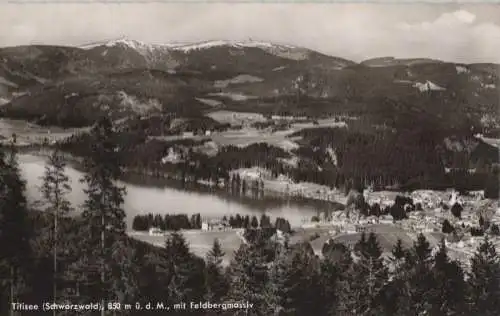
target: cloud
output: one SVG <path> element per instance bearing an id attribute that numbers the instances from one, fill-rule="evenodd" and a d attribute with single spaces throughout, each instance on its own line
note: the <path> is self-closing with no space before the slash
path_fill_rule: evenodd
<path id="1" fill-rule="evenodd" d="M 500 49 L 500 26 L 491 22 L 478 23 L 476 15 L 465 10 L 456 10 L 458 11 L 444 13 L 431 22 L 427 21 L 416 23 L 399 23 L 395 26 L 400 32 L 396 37 L 408 39 L 415 48 L 415 52 L 422 51 L 426 51 L 428 55 L 440 59 L 464 62 L 500 62 L 500 56 L 497 54 Z M 411 57 L 417 57 L 414 53 Z M 417 44 L 420 48 L 416 48 Z"/>
<path id="2" fill-rule="evenodd" d="M 384 4 L 270 4 L 205 4 L 155 3 L 145 4 L 30 4 L 20 5 L 0 3 L 0 46 L 8 46 L 38 43 L 61 45 L 75 45 L 118 38 L 123 36 L 145 42 L 160 43 L 222 39 L 233 40 L 253 39 L 307 47 L 325 53 L 357 61 L 375 57 L 390 56 L 404 58 L 425 57 L 464 62 L 500 62 L 500 28 L 500 5 L 487 6 L 431 5 L 416 4 L 396 5 Z"/>
<path id="3" fill-rule="evenodd" d="M 455 28 L 460 27 L 467 26 L 473 23 L 476 19 L 476 15 L 467 11 L 463 10 L 459 10 L 449 13 L 445 13 L 439 16 L 438 18 L 431 22 L 426 21 L 418 23 L 399 23 L 397 26 L 404 30 L 419 31 L 426 31 L 447 28 Z"/>
<path id="4" fill-rule="evenodd" d="M 476 16 L 468 11 L 460 10 L 455 12 L 451 14 L 458 20 L 463 22 L 464 23 L 470 24 L 474 22 L 476 20 Z"/>

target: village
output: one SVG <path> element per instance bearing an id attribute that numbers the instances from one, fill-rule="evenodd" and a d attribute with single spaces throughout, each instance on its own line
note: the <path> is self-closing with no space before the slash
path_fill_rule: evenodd
<path id="1" fill-rule="evenodd" d="M 321 252 L 324 244 L 333 241 L 353 246 L 359 239 L 362 233 L 374 232 L 377 236 L 381 247 L 387 257 L 399 238 L 405 247 L 411 247 L 419 234 L 423 234 L 433 248 L 437 248 L 443 237 L 451 257 L 463 263 L 466 268 L 478 245 L 487 237 L 500 249 L 500 233 L 497 228 L 500 223 L 500 209 L 496 200 L 485 199 L 482 190 L 460 195 L 456 190 L 439 191 L 419 190 L 407 194 L 387 191 L 375 192 L 366 189 L 362 195 L 367 204 L 371 206 L 376 204 L 388 208 L 394 205 L 397 196 L 403 196 L 413 200 L 413 209 L 410 211 L 410 205 L 405 205 L 406 218 L 395 220 L 391 214 L 365 216 L 349 202 L 345 209 L 322 213 L 312 218 L 304 218 L 302 224 L 291 227 L 291 231 L 276 230 L 275 240 L 280 241 L 287 239 L 292 243 L 310 241 L 317 256 L 322 256 Z M 194 252 L 204 255 L 209 249 L 214 239 L 219 239 L 226 254 L 224 263 L 229 263 L 233 254 L 241 244 L 247 242 L 244 237 L 244 228 L 232 226 L 226 217 L 215 219 L 203 218 L 200 229 L 194 230 L 181 230 Z M 167 233 L 152 226 L 147 233 L 135 237 L 161 246 Z M 451 208 L 460 206 L 461 212 L 460 216 L 452 215 Z M 444 232 L 443 224 L 446 221 L 451 224 L 452 230 Z"/>

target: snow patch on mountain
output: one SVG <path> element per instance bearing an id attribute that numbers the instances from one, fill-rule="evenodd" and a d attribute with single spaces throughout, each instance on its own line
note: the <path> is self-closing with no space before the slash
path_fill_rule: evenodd
<path id="1" fill-rule="evenodd" d="M 481 84 L 482 88 L 487 89 L 496 89 L 496 85 L 494 84 L 482 84 L 484 83 Z"/>
<path id="2" fill-rule="evenodd" d="M 106 42 L 94 43 L 81 46 L 79 48 L 87 50 L 99 47 L 127 47 L 136 51 L 143 55 L 150 55 L 158 51 L 166 53 L 176 51 L 187 53 L 218 47 L 225 47 L 237 49 L 250 48 L 259 48 L 271 54 L 285 58 L 292 59 L 305 59 L 310 51 L 306 49 L 284 44 L 276 44 L 267 42 L 255 41 L 236 41 L 218 40 L 193 43 L 181 43 L 159 44 L 150 44 L 135 40 L 131 40 L 124 38 L 119 39 Z"/>
<path id="3" fill-rule="evenodd" d="M 145 102 L 140 101 L 139 99 L 134 96 L 130 95 L 123 91 L 119 91 L 117 95 L 121 102 L 121 107 L 132 109 L 135 113 L 146 114 L 153 110 L 161 110 L 161 104 L 155 99 L 150 99 Z"/>
<path id="4" fill-rule="evenodd" d="M 422 92 L 429 91 L 441 91 L 446 90 L 446 89 L 439 86 L 428 80 L 424 83 L 417 82 L 412 86 L 418 89 Z"/>
<path id="5" fill-rule="evenodd" d="M 67 99 L 75 97 L 77 97 L 80 95 L 77 93 L 70 93 L 72 94 L 65 95 L 64 98 Z"/>
<path id="6" fill-rule="evenodd" d="M 216 107 L 222 105 L 222 102 L 221 102 L 217 100 L 210 99 L 204 98 L 194 98 L 198 101 L 202 103 L 212 107 Z"/>
<path id="7" fill-rule="evenodd" d="M 279 67 L 273 68 L 272 71 L 274 72 L 275 71 L 279 71 L 283 70 L 287 68 L 286 66 L 281 66 Z"/>
<path id="8" fill-rule="evenodd" d="M 215 81 L 214 86 L 216 88 L 226 88 L 228 85 L 233 84 L 253 83 L 260 82 L 264 81 L 264 79 L 258 77 L 245 74 L 243 74 L 235 77 L 231 79 L 225 80 L 219 80 Z"/>
<path id="9" fill-rule="evenodd" d="M 10 81 L 5 78 L 0 76 L 0 84 L 2 84 L 10 87 L 17 88 L 18 86 L 18 85 Z"/>
<path id="10" fill-rule="evenodd" d="M 0 106 L 1 106 L 10 102 L 8 99 L 1 97 L 0 98 Z"/>
<path id="11" fill-rule="evenodd" d="M 126 39 L 125 37 L 120 39 L 114 40 L 106 42 L 101 42 L 93 43 L 81 46 L 79 48 L 87 50 L 102 46 L 109 48 L 119 46 L 123 46 L 140 51 L 145 51 L 143 50 L 149 51 L 160 48 L 168 48 L 172 46 L 168 44 L 150 44 L 143 42 L 135 40 Z"/>
<path id="12" fill-rule="evenodd" d="M 457 64 L 456 69 L 457 74 L 468 73 L 470 73 L 470 71 L 467 67 L 458 65 Z"/>
<path id="13" fill-rule="evenodd" d="M 245 101 L 250 99 L 254 99 L 258 98 L 254 96 L 250 96 L 239 93 L 225 93 L 222 92 L 218 93 L 210 93 L 207 95 L 212 96 L 217 96 L 221 97 L 228 98 L 234 101 Z"/>
<path id="14" fill-rule="evenodd" d="M 394 83 L 399 83 L 408 84 L 412 84 L 413 82 L 409 80 L 394 80 Z"/>
<path id="15" fill-rule="evenodd" d="M 242 42 L 221 40 L 214 41 L 208 41 L 199 43 L 183 44 L 174 44 L 170 46 L 172 49 L 187 52 L 194 50 L 200 50 L 217 47 L 224 46 L 235 48 L 252 48 L 271 49 L 275 48 L 288 49 L 294 49 L 294 46 L 278 44 L 274 44 L 266 42 L 252 41 L 246 41 Z"/>

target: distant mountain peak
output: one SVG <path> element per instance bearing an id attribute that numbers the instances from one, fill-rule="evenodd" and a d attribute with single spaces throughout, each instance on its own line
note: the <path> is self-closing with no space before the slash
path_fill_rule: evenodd
<path id="1" fill-rule="evenodd" d="M 79 46 L 79 48 L 84 49 L 91 49 L 102 46 L 107 47 L 123 46 L 138 50 L 148 49 L 152 49 L 162 47 L 168 48 L 171 45 L 155 44 L 149 44 L 141 41 L 125 38 L 127 37 L 123 37 L 117 39 L 106 41 L 90 43 L 85 45 Z"/>
<path id="2" fill-rule="evenodd" d="M 142 55 L 148 57 L 157 53 L 164 54 L 168 54 L 171 52 L 176 52 L 189 53 L 195 51 L 201 51 L 220 47 L 241 50 L 248 48 L 255 48 L 260 49 L 274 55 L 285 58 L 298 60 L 307 58 L 312 51 L 308 49 L 285 44 L 278 44 L 269 42 L 249 40 L 244 41 L 214 40 L 200 42 L 182 43 L 151 44 L 122 37 L 118 39 L 102 42 L 92 43 L 78 47 L 87 50 L 98 48 L 108 48 L 117 47 L 131 49 L 136 51 Z"/>
<path id="3" fill-rule="evenodd" d="M 434 59 L 428 58 L 398 58 L 391 56 L 387 56 L 383 57 L 378 57 L 365 60 L 361 62 L 362 65 L 370 67 L 382 67 L 398 65 L 408 65 L 408 66 L 420 64 L 437 63 L 442 63 L 442 61 Z"/>
<path id="4" fill-rule="evenodd" d="M 78 46 L 83 49 L 90 49 L 101 46 L 109 47 L 120 46 L 124 46 L 139 50 L 146 49 L 163 48 L 173 50 L 178 50 L 186 52 L 193 50 L 199 50 L 223 46 L 227 46 L 235 48 L 240 48 L 251 47 L 273 49 L 271 48 L 284 49 L 295 49 L 298 47 L 284 44 L 277 44 L 269 42 L 249 40 L 243 41 L 214 40 L 198 42 L 178 43 L 152 44 L 124 37 L 116 39 L 102 42 L 96 42 Z"/>

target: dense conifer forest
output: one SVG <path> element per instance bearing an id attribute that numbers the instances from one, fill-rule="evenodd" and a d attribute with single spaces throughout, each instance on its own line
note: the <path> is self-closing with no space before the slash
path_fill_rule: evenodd
<path id="1" fill-rule="evenodd" d="M 432 315 L 495 316 L 500 314 L 500 257 L 487 237 L 477 249 L 468 266 L 463 266 L 448 256 L 444 240 L 437 249 L 433 249 L 422 234 L 410 249 L 405 249 L 400 241 L 389 255 L 383 254 L 375 234 L 363 235 L 353 248 L 332 242 L 324 245 L 321 256 L 316 255 L 309 243 L 290 244 L 288 238 L 276 239 L 269 219 L 251 220 L 245 235 L 247 242 L 237 250 L 228 267 L 223 266 L 221 244 L 217 239 L 205 259 L 191 253 L 181 231 L 174 231 L 166 237 L 164 247 L 154 247 L 127 237 L 122 204 L 125 190 L 114 183 L 121 175 L 123 163 L 115 148 L 114 128 L 109 120 L 103 118 L 90 132 L 93 144 L 84 165 L 87 198 L 82 207 L 82 216 L 70 216 L 73 211 L 66 198 L 70 188 L 64 172 L 65 163 L 57 150 L 53 153 L 47 164 L 41 190 L 43 198 L 38 209 L 31 209 L 26 202 L 25 184 L 20 175 L 15 146 L 3 146 L 0 151 L 0 303 L 2 316 L 9 314 L 12 301 L 33 304 L 52 302 L 77 304 L 95 302 L 140 305 L 163 303 L 167 307 L 185 301 L 188 309 L 166 310 L 107 310 L 101 315 L 319 315 Z M 217 303 L 251 303 L 252 307 L 245 309 L 189 309 L 189 302 L 205 302 Z M 287 227 L 285 219 L 278 219 L 274 226 Z M 13 313 L 17 315 L 45 313 L 29 311 Z M 59 312 L 55 315 L 72 315 L 76 312 Z"/>

